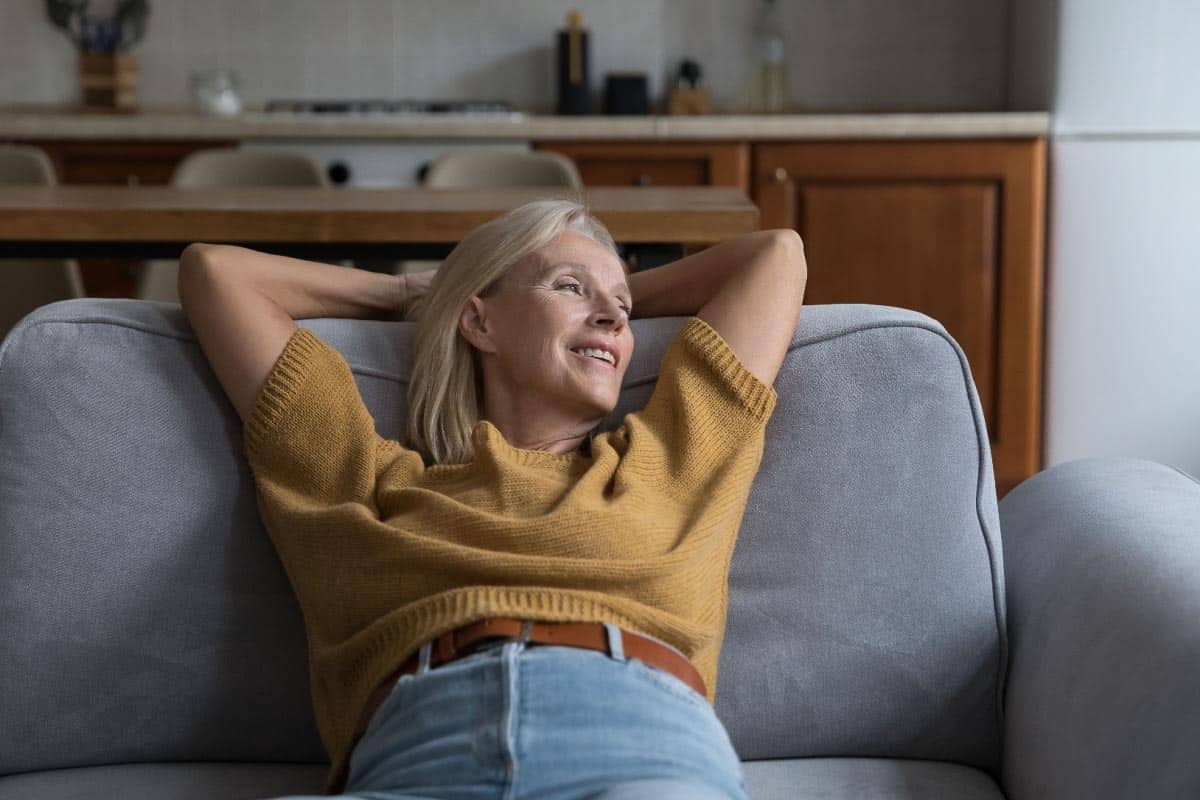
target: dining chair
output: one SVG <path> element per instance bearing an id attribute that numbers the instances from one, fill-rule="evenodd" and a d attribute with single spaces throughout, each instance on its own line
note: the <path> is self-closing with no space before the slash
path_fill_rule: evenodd
<path id="1" fill-rule="evenodd" d="M 55 301 L 86 297 L 79 264 L 73 259 L 2 259 L 0 263 L 0 341 L 27 314 L 38 307 Z M 50 157 L 41 149 L 31 145 L 0 145 L 0 185 L 17 185 L 56 186 L 57 179 Z"/>
<path id="2" fill-rule="evenodd" d="M 171 186 L 181 187 L 328 186 L 328 180 L 319 162 L 307 155 L 291 152 L 259 150 L 240 150 L 236 148 L 213 148 L 192 152 L 179 163 L 172 176 Z M 138 299 L 179 302 L 177 286 L 178 260 L 155 259 L 144 262 L 139 266 L 136 292 Z"/>
<path id="3" fill-rule="evenodd" d="M 571 158 L 555 152 L 498 150 L 480 148 L 447 152 L 431 162 L 425 174 L 424 185 L 431 188 L 493 188 L 526 186 L 583 187 L 583 181 Z"/>
<path id="4" fill-rule="evenodd" d="M 497 188 L 530 186 L 539 187 L 563 187 L 582 188 L 583 182 L 576 165 L 568 156 L 553 152 L 508 150 L 474 148 L 447 152 L 430 162 L 424 173 L 423 185 L 428 188 Z M 425 260 L 407 260 L 395 262 L 393 274 L 425 271 L 437 268 L 441 262 Z"/>

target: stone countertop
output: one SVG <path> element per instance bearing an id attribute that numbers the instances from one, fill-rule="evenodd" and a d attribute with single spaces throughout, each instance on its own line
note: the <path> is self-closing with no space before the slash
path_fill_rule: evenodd
<path id="1" fill-rule="evenodd" d="M 149 109 L 135 113 L 97 113 L 62 107 L 0 106 L 0 140 L 172 140 L 324 139 L 399 140 L 602 140 L 675 141 L 918 138 L 1022 138 L 1047 136 L 1051 127 L 1049 111 L 937 113 L 808 114 L 671 116 L 558 116 L 519 113 L 478 115 L 334 116 L 250 110 L 233 117 L 204 116 L 183 108 Z"/>

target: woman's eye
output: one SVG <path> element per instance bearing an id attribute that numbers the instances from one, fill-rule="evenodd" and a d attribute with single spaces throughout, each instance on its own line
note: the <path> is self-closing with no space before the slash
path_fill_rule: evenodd
<path id="1" fill-rule="evenodd" d="M 561 289 L 573 289 L 582 294 L 582 288 L 580 284 L 573 282 L 563 284 L 559 284 L 556 288 Z M 631 316 L 632 310 L 630 307 L 621 304 L 620 308 L 624 311 L 627 316 Z"/>

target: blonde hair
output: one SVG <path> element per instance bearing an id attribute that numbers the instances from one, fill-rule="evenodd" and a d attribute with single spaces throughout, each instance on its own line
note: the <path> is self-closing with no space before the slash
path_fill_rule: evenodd
<path id="1" fill-rule="evenodd" d="M 580 202 L 554 199 L 534 201 L 521 206 L 472 230 L 453 250 L 435 273 L 428 291 L 406 312 L 406 318 L 417 320 L 413 363 L 408 390 L 407 446 L 420 452 L 428 463 L 461 463 L 471 461 L 474 455 L 471 434 L 482 416 L 482 377 L 473 345 L 463 336 L 458 326 L 462 310 L 473 295 L 488 296 L 495 292 L 501 279 L 518 263 L 568 229 L 588 236 L 617 254 L 615 243 L 604 225 Z"/>

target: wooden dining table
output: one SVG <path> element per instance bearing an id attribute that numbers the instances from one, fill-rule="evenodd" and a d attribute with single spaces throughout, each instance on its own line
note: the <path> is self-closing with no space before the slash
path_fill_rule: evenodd
<path id="1" fill-rule="evenodd" d="M 597 187 L 578 190 L 539 188 L 478 189 L 287 187 L 186 188 L 159 186 L 63 186 L 48 187 L 0 186 L 0 258 L 175 258 L 191 242 L 229 243 L 301 258 L 442 258 L 474 227 L 529 201 L 542 198 L 581 199 L 621 245 L 707 245 L 759 228 L 759 210 L 740 189 L 725 187 Z"/>

